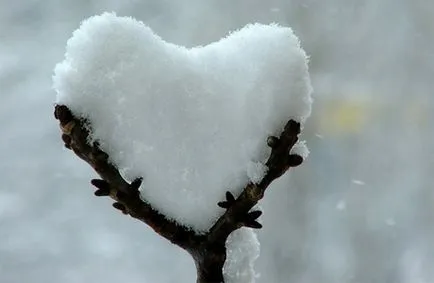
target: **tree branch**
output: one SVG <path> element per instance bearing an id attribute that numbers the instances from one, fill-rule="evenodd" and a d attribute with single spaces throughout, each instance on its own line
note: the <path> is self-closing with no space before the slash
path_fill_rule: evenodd
<path id="1" fill-rule="evenodd" d="M 223 282 L 223 266 L 226 259 L 226 251 L 225 244 L 229 234 L 241 227 L 259 228 L 263 226 L 256 221 L 262 212 L 251 210 L 264 195 L 265 191 L 272 181 L 278 178 L 290 168 L 300 165 L 303 160 L 301 156 L 289 154 L 291 149 L 297 141 L 300 130 L 300 123 L 291 120 L 287 123 L 279 137 L 269 137 L 267 143 L 272 149 L 270 156 L 266 164 L 268 171 L 259 184 L 248 183 L 237 199 L 229 192 L 226 193 L 226 200 L 218 203 L 221 207 L 226 208 L 226 212 L 219 218 L 206 234 L 202 235 L 197 234 L 187 227 L 176 222 L 168 219 L 140 197 L 139 188 L 142 182 L 141 178 L 135 180 L 130 184 L 122 177 L 118 169 L 109 162 L 109 156 L 99 148 L 98 142 L 89 145 L 89 125 L 86 120 L 75 117 L 65 105 L 55 105 L 55 118 L 59 120 L 62 131 L 62 138 L 67 148 L 73 150 L 75 154 L 92 166 L 101 178 L 90 181 L 97 189 L 95 196 L 109 196 L 115 201 L 113 206 L 124 213 L 149 225 L 155 232 L 189 252 L 194 258 L 197 269 L 197 283 L 214 282 Z"/>
<path id="2" fill-rule="evenodd" d="M 173 243 L 185 249 L 193 245 L 199 238 L 192 230 L 173 221 L 166 219 L 165 216 L 154 209 L 140 198 L 139 188 L 141 184 L 141 179 L 137 179 L 130 184 L 123 178 L 116 167 L 109 162 L 107 154 L 100 149 L 97 143 L 89 144 L 89 132 L 87 129 L 85 120 L 76 118 L 66 106 L 60 105 L 55 106 L 55 116 L 60 122 L 60 126 L 63 133 L 62 137 L 66 147 L 74 151 L 74 153 L 89 164 L 98 173 L 102 180 L 92 180 L 92 184 L 99 189 L 94 193 L 98 196 L 109 196 L 116 202 L 112 205 L 123 212 L 147 224 L 156 232 Z"/>
<path id="3" fill-rule="evenodd" d="M 254 228 L 260 228 L 263 226 L 256 222 L 256 218 L 260 216 L 256 211 L 249 212 L 264 195 L 265 191 L 271 182 L 283 175 L 290 167 L 295 167 L 301 164 L 304 159 L 298 155 L 291 155 L 290 150 L 298 140 L 298 135 L 300 132 L 300 123 L 290 120 L 286 125 L 280 137 L 269 137 L 268 144 L 272 149 L 270 156 L 266 164 L 268 171 L 259 184 L 249 183 L 244 189 L 238 198 L 235 200 L 231 193 L 227 192 L 226 197 L 227 201 L 219 204 L 222 206 L 228 206 L 226 212 L 219 219 L 209 231 L 208 240 L 214 242 L 220 242 L 226 239 L 231 232 L 243 226 Z"/>

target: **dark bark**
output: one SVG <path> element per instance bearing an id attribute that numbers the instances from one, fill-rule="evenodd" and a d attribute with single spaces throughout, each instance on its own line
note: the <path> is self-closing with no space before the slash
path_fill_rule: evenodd
<path id="1" fill-rule="evenodd" d="M 266 189 L 272 181 L 284 174 L 289 168 L 300 165 L 303 160 L 300 156 L 288 154 L 297 141 L 300 130 L 300 124 L 292 120 L 288 122 L 279 137 L 270 137 L 267 142 L 272 149 L 267 163 L 268 171 L 260 183 L 256 184 L 248 183 L 241 194 L 236 198 L 228 191 L 225 200 L 217 204 L 226 209 L 225 213 L 220 217 L 207 233 L 200 236 L 187 227 L 176 222 L 168 219 L 140 197 L 139 188 L 141 184 L 140 178 L 128 183 L 121 175 L 116 167 L 109 162 L 109 156 L 99 148 L 97 143 L 89 144 L 89 123 L 83 119 L 74 116 L 65 105 L 55 105 L 55 118 L 59 120 L 62 131 L 62 138 L 66 147 L 72 150 L 78 156 L 92 166 L 101 178 L 90 181 L 97 189 L 94 195 L 101 196 L 109 196 L 114 200 L 113 207 L 125 214 L 137 219 L 147 224 L 158 234 L 189 252 L 194 259 L 197 269 L 197 283 L 214 282 L 223 282 L 223 265 L 226 259 L 225 243 L 230 233 L 241 227 L 261 228 L 263 226 L 256 221 L 262 212 L 251 210 L 264 195 Z"/>

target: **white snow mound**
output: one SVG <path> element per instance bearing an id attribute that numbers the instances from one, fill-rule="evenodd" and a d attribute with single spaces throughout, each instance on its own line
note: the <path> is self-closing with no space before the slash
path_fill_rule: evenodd
<path id="1" fill-rule="evenodd" d="M 260 254 L 260 245 L 256 235 L 252 229 L 243 227 L 232 232 L 227 239 L 226 244 L 227 257 L 223 267 L 224 283 L 254 283 L 257 276 L 254 270 L 254 263 Z"/>
<path id="2" fill-rule="evenodd" d="M 58 95 L 56 103 L 68 106 L 76 116 L 88 118 L 92 128 L 91 138 L 100 142 L 102 149 L 110 155 L 111 160 L 123 173 L 126 178 L 145 177 L 141 192 L 143 199 L 170 218 L 189 226 L 198 232 L 206 232 L 223 211 L 216 203 L 224 199 L 224 194 L 228 189 L 237 196 L 249 180 L 249 175 L 256 183 L 264 170 L 256 165 L 252 170 L 252 164 L 264 163 L 269 152 L 265 142 L 270 134 L 278 135 L 287 121 L 293 119 L 302 122 L 311 114 L 311 86 L 308 71 L 306 54 L 300 47 L 299 41 L 290 28 L 274 25 L 250 24 L 220 40 L 203 47 L 187 48 L 164 41 L 143 23 L 132 18 L 118 17 L 112 13 L 105 13 L 85 20 L 68 41 L 64 61 L 56 66 L 52 84 Z"/>

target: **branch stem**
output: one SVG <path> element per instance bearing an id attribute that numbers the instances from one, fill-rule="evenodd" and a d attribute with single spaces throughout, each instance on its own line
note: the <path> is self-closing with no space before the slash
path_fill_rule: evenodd
<path id="1" fill-rule="evenodd" d="M 259 211 L 251 212 L 252 208 L 263 198 L 266 190 L 272 182 L 286 172 L 289 168 L 300 165 L 303 160 L 299 155 L 290 155 L 290 150 L 298 140 L 298 136 L 300 132 L 300 123 L 290 120 L 284 128 L 279 138 L 275 137 L 270 137 L 268 145 L 272 148 L 270 156 L 266 163 L 268 170 L 263 179 L 258 184 L 248 183 L 237 199 L 228 191 L 226 195 L 227 200 L 218 204 L 227 209 L 205 235 L 199 235 L 187 227 L 167 218 L 140 197 L 139 188 L 141 184 L 141 178 L 129 183 L 121 176 L 119 171 L 109 160 L 109 156 L 100 149 L 97 142 L 89 144 L 89 123 L 83 119 L 77 117 L 64 105 L 55 105 L 55 118 L 59 120 L 65 146 L 86 162 L 97 172 L 101 179 L 92 180 L 92 184 L 99 189 L 94 193 L 98 196 L 110 196 L 115 202 L 113 206 L 128 215 L 147 224 L 157 233 L 168 240 L 189 252 L 194 259 L 197 269 L 197 283 L 211 283 L 224 282 L 223 271 L 223 266 L 226 259 L 226 241 L 230 233 L 243 226 L 254 228 L 263 227 L 255 219 L 261 215 Z"/>

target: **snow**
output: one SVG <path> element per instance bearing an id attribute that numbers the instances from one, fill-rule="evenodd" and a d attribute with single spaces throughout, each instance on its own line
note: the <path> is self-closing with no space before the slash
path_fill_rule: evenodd
<path id="1" fill-rule="evenodd" d="M 250 181 L 256 184 L 257 184 L 262 180 L 266 173 L 268 169 L 263 163 L 259 162 L 249 162 L 248 164 L 247 171 L 247 175 Z"/>
<path id="2" fill-rule="evenodd" d="M 361 185 L 366 185 L 364 184 L 366 183 L 360 180 L 352 179 L 354 180 L 351 180 L 352 183 L 356 185 L 363 186 Z"/>
<path id="3" fill-rule="evenodd" d="M 306 141 L 298 141 L 292 148 L 290 152 L 292 154 L 296 154 L 300 156 L 305 160 L 308 156 L 310 152 L 306 144 Z"/>
<path id="4" fill-rule="evenodd" d="M 340 211 L 342 211 L 346 210 L 347 206 L 347 204 L 345 200 L 340 200 L 336 205 L 336 209 Z"/>
<path id="5" fill-rule="evenodd" d="M 249 228 L 241 228 L 231 233 L 228 238 L 226 243 L 227 257 L 223 268 L 223 272 L 225 283 L 254 283 L 257 276 L 254 271 L 254 261 L 259 257 L 260 249 L 260 244 L 254 231 Z"/>
<path id="6" fill-rule="evenodd" d="M 92 128 L 91 139 L 99 141 L 102 149 L 109 154 L 111 160 L 120 170 L 126 179 L 131 180 L 139 176 L 145 178 L 140 191 L 142 198 L 168 217 L 190 227 L 199 233 L 207 231 L 223 211 L 217 204 L 229 189 L 236 197 L 248 181 L 258 182 L 264 173 L 264 163 L 270 151 L 266 144 L 268 135 L 279 135 L 286 122 L 291 118 L 303 123 L 311 111 L 311 88 L 306 55 L 291 29 L 277 25 L 250 24 L 218 41 L 202 47 L 187 48 L 164 41 L 143 23 L 129 17 L 118 17 L 111 12 L 86 19 L 67 42 L 65 60 L 56 66 L 53 78 L 53 86 L 57 93 L 56 103 L 68 106 L 75 115 L 89 119 Z"/>

